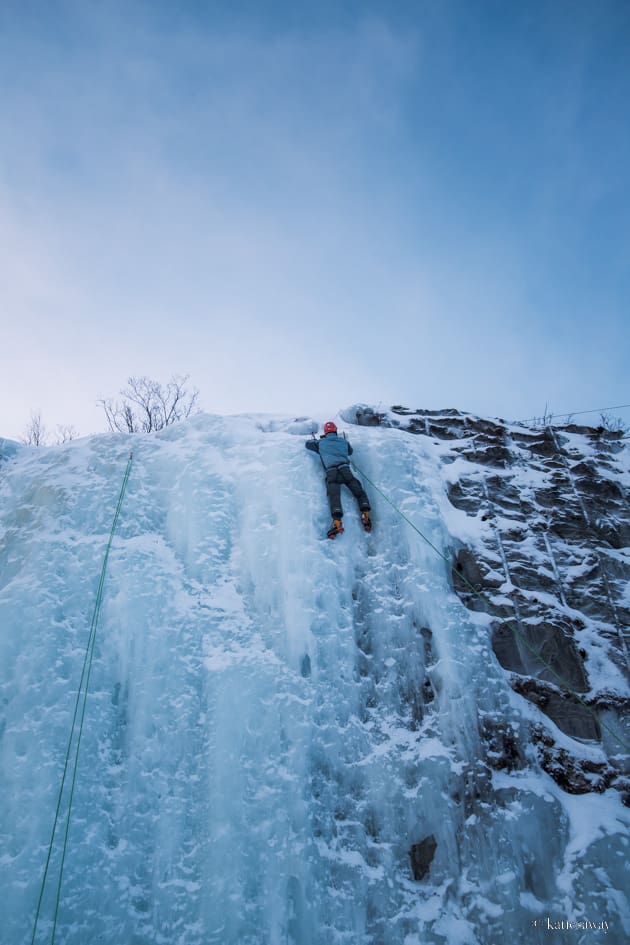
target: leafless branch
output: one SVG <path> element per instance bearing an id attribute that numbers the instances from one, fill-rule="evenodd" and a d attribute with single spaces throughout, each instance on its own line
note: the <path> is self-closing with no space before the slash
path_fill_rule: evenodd
<path id="1" fill-rule="evenodd" d="M 41 410 L 32 411 L 29 423 L 26 427 L 21 440 L 23 444 L 37 446 L 45 445 L 48 437 L 48 433 L 42 419 Z"/>
<path id="2" fill-rule="evenodd" d="M 158 431 L 190 416 L 196 406 L 199 393 L 196 388 L 189 390 L 187 386 L 189 376 L 175 376 L 165 385 L 145 376 L 132 376 L 128 378 L 127 387 L 120 392 L 122 403 L 111 399 L 102 399 L 98 403 L 103 407 L 110 430 L 117 432 L 133 433 L 142 432 L 146 433 Z"/>
<path id="3" fill-rule="evenodd" d="M 77 431 L 73 425 L 57 425 L 57 437 L 56 444 L 60 445 L 76 439 L 79 435 Z"/>
<path id="4" fill-rule="evenodd" d="M 608 431 L 626 433 L 630 432 L 630 426 L 620 417 L 614 417 L 610 412 L 600 413 L 600 427 Z"/>

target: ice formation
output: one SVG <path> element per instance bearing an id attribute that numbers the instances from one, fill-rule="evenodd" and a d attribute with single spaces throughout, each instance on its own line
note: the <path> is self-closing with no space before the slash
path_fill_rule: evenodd
<path id="1" fill-rule="evenodd" d="M 452 945 L 566 941 L 544 923 L 574 922 L 572 942 L 623 941 L 630 935 L 628 811 L 614 790 L 582 796 L 567 795 L 534 761 L 526 735 L 533 707 L 513 692 L 491 646 L 487 614 L 468 611 L 454 592 L 449 567 L 380 494 L 371 489 L 375 531 L 364 535 L 350 494 L 344 495 L 346 533 L 334 543 L 325 539 L 328 518 L 321 469 L 303 447 L 313 422 L 255 415 L 227 418 L 202 415 L 152 436 L 103 435 L 44 450 L 0 443 L 0 637 L 1 737 L 0 874 L 3 899 L 0 941 L 10 945 L 30 943 L 79 680 L 105 550 L 129 451 L 134 449 L 131 476 L 108 563 L 74 796 L 55 941 L 69 945 Z M 399 430 L 346 425 L 357 464 L 437 548 L 449 555 L 457 526 L 433 444 Z M 483 762 L 479 720 L 500 716 L 526 762 L 510 771 L 491 770 Z M 57 831 L 35 941 L 49 942 L 63 839 Z M 596 760 L 601 746 L 583 746 Z"/>

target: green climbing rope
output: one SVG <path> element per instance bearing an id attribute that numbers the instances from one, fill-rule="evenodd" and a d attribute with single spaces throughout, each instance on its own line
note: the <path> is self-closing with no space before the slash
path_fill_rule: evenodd
<path id="1" fill-rule="evenodd" d="M 630 752 L 630 746 L 622 739 L 620 735 L 604 722 L 599 715 L 553 668 L 529 642 L 517 626 L 510 621 L 506 621 L 507 625 L 536 659 L 545 666 L 558 682 L 562 688 L 573 696 L 620 745 Z M 487 614 L 487 597 L 481 592 L 462 574 L 456 569 L 451 560 L 439 549 L 432 542 L 417 526 L 370 478 L 353 460 L 356 470 L 433 550 L 446 563 L 448 567 L 470 590 L 482 603 Z"/>
<path id="2" fill-rule="evenodd" d="M 64 837 L 56 894 L 55 907 L 50 945 L 54 945 L 60 901 L 64 866 L 67 848 L 71 814 L 78 764 L 79 754 L 87 701 L 96 633 L 102 602 L 108 558 L 130 476 L 133 456 L 130 452 L 104 556 L 96 598 L 74 710 L 61 783 L 59 790 L 55 814 L 37 906 L 31 941 L 31 945 L 34 945 L 48 873 L 70 759 L 79 709 L 82 699 L 82 705 L 73 766 Z"/>

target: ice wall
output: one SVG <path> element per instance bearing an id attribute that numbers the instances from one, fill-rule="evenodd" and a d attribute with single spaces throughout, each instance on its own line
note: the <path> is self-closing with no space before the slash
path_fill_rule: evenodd
<path id="1" fill-rule="evenodd" d="M 131 477 L 108 567 L 69 834 L 56 940 L 71 945 L 98 942 L 108 945 L 400 945 L 555 941 L 542 920 L 608 921 L 607 941 L 622 941 L 630 932 L 627 828 L 630 814 L 613 791 L 598 797 L 570 798 L 528 757 L 527 726 L 532 707 L 512 692 L 490 646 L 487 616 L 467 611 L 453 592 L 446 564 L 373 489 L 375 532 L 363 534 L 349 493 L 345 497 L 346 533 L 333 543 L 324 538 L 328 519 L 321 466 L 303 447 L 313 424 L 276 417 L 199 417 L 152 437 L 101 436 L 51 449 L 2 449 L 0 541 L 0 765 L 0 881 L 4 894 L 0 942 L 13 945 L 30 942 L 71 721 L 104 552 L 129 450 L 135 450 Z M 348 427 L 358 464 L 439 549 L 449 550 L 445 489 L 431 445 L 402 431 Z M 518 746 L 513 772 L 492 773 L 482 755 L 479 733 L 485 717 L 501 718 Z M 437 847 L 426 876 L 415 879 L 409 850 L 431 836 Z M 52 879 L 45 891 L 36 942 L 49 942 L 56 889 Z M 49 876 L 59 875 L 60 836 L 54 843 Z M 593 942 L 591 930 L 574 934 L 573 942 Z"/>

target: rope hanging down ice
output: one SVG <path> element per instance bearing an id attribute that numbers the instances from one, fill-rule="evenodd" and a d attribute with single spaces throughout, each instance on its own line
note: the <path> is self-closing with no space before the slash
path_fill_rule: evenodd
<path id="1" fill-rule="evenodd" d="M 96 598 L 74 710 L 70 733 L 68 741 L 62 778 L 58 794 L 56 809 L 36 911 L 31 942 L 34 945 L 51 858 L 54 840 L 59 818 L 65 784 L 70 763 L 70 759 L 80 704 L 81 710 L 73 764 L 61 860 L 57 885 L 51 940 L 51 945 L 54 945 L 61 893 L 64 866 L 67 848 L 72 806 L 77 773 L 79 754 L 87 700 L 97 626 L 102 603 L 108 559 L 131 471 L 133 453 L 130 452 L 104 556 Z"/>

